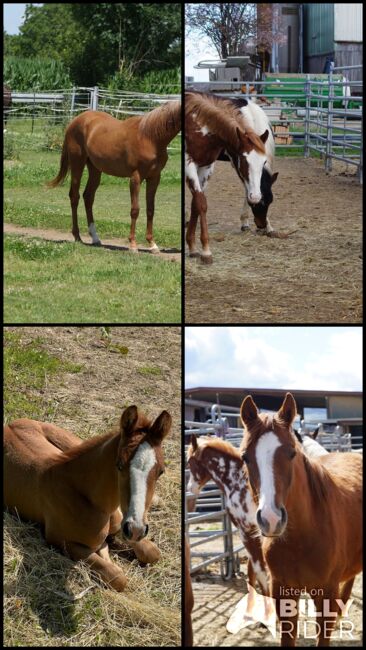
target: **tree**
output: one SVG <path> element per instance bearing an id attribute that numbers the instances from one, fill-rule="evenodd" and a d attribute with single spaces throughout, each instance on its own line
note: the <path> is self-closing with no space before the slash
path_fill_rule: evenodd
<path id="1" fill-rule="evenodd" d="M 286 39 L 281 23 L 278 4 L 265 3 L 200 3 L 200 4 L 186 4 L 186 23 L 191 30 L 195 30 L 209 38 L 217 51 L 220 58 L 225 59 L 231 55 L 240 55 L 249 53 L 256 46 L 259 53 L 270 52 L 274 43 L 284 43 Z M 276 29 L 272 28 L 276 24 Z"/>

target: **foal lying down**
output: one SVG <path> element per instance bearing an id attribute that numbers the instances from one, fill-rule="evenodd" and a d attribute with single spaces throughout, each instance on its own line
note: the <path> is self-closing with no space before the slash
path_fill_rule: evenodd
<path id="1" fill-rule="evenodd" d="M 52 424 L 26 419 L 18 419 L 4 428 L 4 504 L 11 510 L 16 509 L 21 517 L 41 524 L 47 541 L 74 560 L 84 559 L 108 586 L 118 591 L 125 589 L 127 580 L 122 570 L 110 561 L 107 537 L 121 532 L 122 537 L 134 551 L 138 559 L 145 563 L 157 562 L 161 552 L 146 536 L 148 532 L 147 514 L 151 504 L 157 479 L 164 471 L 164 460 L 161 444 L 171 429 L 171 415 L 164 410 L 153 423 L 135 407 L 131 406 L 123 412 L 118 430 L 83 441 L 71 433 Z"/>

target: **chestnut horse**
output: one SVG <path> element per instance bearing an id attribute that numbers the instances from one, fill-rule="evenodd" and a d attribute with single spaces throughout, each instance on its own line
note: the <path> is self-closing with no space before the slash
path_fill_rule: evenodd
<path id="1" fill-rule="evenodd" d="M 215 161 L 224 155 L 231 161 L 246 190 L 246 200 L 252 209 L 258 233 L 270 235 L 273 231 L 267 216 L 268 206 L 273 200 L 271 188 L 277 177 L 277 173 L 272 175 L 271 168 L 274 152 L 274 141 L 268 120 L 262 110 L 252 102 L 231 100 L 209 95 L 192 92 L 186 92 L 185 97 L 186 179 L 192 195 L 191 213 L 186 236 L 190 257 L 199 257 L 195 242 L 195 234 L 198 217 L 200 217 L 202 250 L 201 261 L 205 263 L 212 263 L 212 256 L 209 246 L 207 219 L 207 201 L 204 193 L 209 179 L 213 171 Z M 244 211 L 241 218 L 244 223 L 242 229 L 250 228 L 247 223 L 246 202 L 244 202 Z"/>
<path id="2" fill-rule="evenodd" d="M 96 191 L 100 183 L 102 172 L 113 176 L 130 178 L 131 213 L 131 225 L 129 238 L 131 251 L 138 252 L 135 235 L 136 221 L 139 214 L 139 194 L 141 183 L 146 180 L 147 229 L 146 236 L 151 252 L 158 252 L 158 247 L 153 238 L 153 224 L 155 196 L 160 180 L 160 175 L 168 159 L 167 146 L 181 129 L 181 105 L 179 101 L 170 101 L 142 116 L 135 116 L 121 121 L 106 113 L 97 111 L 87 111 L 74 118 L 67 128 L 63 145 L 59 173 L 47 186 L 52 187 L 59 185 L 71 169 L 71 185 L 69 194 L 72 213 L 72 233 L 76 241 L 81 241 L 78 225 L 77 209 L 80 197 L 79 190 L 83 170 L 87 164 L 89 177 L 83 195 L 87 217 L 89 233 L 95 246 L 101 244 L 95 228 L 92 208 Z"/>
<path id="3" fill-rule="evenodd" d="M 16 510 L 22 518 L 41 523 L 47 543 L 57 547 L 74 560 L 84 559 L 104 582 L 117 591 L 125 589 L 127 580 L 122 570 L 113 564 L 109 556 L 107 537 L 121 531 L 122 537 L 133 549 L 138 559 L 145 563 L 156 562 L 160 556 L 158 548 L 150 541 L 145 539 L 148 531 L 147 514 L 150 507 L 157 479 L 164 470 L 164 461 L 161 445 L 171 426 L 171 416 L 164 410 L 153 423 L 135 407 L 131 406 L 123 412 L 118 430 L 83 441 L 69 432 L 52 424 L 26 419 L 18 419 L 4 428 L 4 504 L 11 510 Z"/>
<path id="4" fill-rule="evenodd" d="M 247 607 L 242 616 L 251 619 L 255 601 L 255 584 L 257 580 L 262 592 L 265 596 L 269 595 L 269 583 L 255 516 L 255 505 L 248 484 L 246 474 L 243 468 L 239 451 L 228 442 L 216 437 L 200 437 L 198 441 L 194 433 L 187 451 L 188 465 L 190 472 L 187 490 L 198 496 L 204 484 L 211 480 L 224 492 L 226 504 L 231 520 L 237 528 L 248 555 L 248 571 L 249 593 Z"/>
<path id="5" fill-rule="evenodd" d="M 276 600 L 276 610 L 280 622 L 281 642 L 282 646 L 295 646 L 297 632 L 298 602 L 301 589 L 310 594 L 318 611 L 318 646 L 328 646 L 336 615 L 340 613 L 350 596 L 355 577 L 362 569 L 362 458 L 357 453 L 329 453 L 310 459 L 303 451 L 292 431 L 292 423 L 296 415 L 296 403 L 291 393 L 287 393 L 281 408 L 275 415 L 259 414 L 251 395 L 245 398 L 241 407 L 241 416 L 245 429 L 241 450 L 257 509 L 256 518 L 262 534 L 262 550 L 271 575 L 271 596 Z M 281 604 L 290 597 L 292 607 L 290 615 Z"/>

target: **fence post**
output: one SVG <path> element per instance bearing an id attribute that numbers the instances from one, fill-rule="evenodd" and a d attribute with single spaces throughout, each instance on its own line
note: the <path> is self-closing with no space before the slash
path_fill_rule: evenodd
<path id="1" fill-rule="evenodd" d="M 310 143 L 310 94 L 311 90 L 310 81 L 310 76 L 311 75 L 307 74 L 305 84 L 305 102 L 306 100 L 305 109 L 305 117 L 304 124 L 305 130 L 304 153 L 304 157 L 309 157 L 310 153 L 309 145 Z"/>
<path id="2" fill-rule="evenodd" d="M 95 86 L 93 91 L 92 98 L 92 110 L 98 110 L 98 86 Z"/>
<path id="3" fill-rule="evenodd" d="M 333 136 L 332 132 L 333 120 L 333 112 L 334 104 L 333 100 L 334 96 L 334 85 L 333 74 L 334 62 L 332 61 L 330 65 L 330 70 L 328 74 L 328 102 L 327 125 L 326 154 L 325 157 L 325 170 L 328 174 L 332 169 L 332 160 L 331 156 L 332 152 L 332 140 Z"/>
<path id="4" fill-rule="evenodd" d="M 76 91 L 76 87 L 74 86 L 73 85 L 71 99 L 70 113 L 70 117 L 72 117 L 74 112 L 75 103 Z"/>

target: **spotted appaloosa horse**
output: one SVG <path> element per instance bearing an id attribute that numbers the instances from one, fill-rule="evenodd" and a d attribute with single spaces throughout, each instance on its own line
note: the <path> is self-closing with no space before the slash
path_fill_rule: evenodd
<path id="1" fill-rule="evenodd" d="M 259 414 L 251 395 L 245 398 L 241 407 L 241 416 L 245 429 L 241 450 L 242 457 L 247 469 L 250 486 L 257 509 L 256 519 L 262 535 L 262 548 L 265 560 L 270 572 L 270 592 L 275 601 L 280 624 L 281 646 L 294 646 L 296 642 L 299 594 L 305 591 L 310 594 L 318 612 L 318 646 L 328 646 L 336 620 L 335 615 L 341 613 L 350 596 L 355 577 L 362 569 L 362 458 L 357 453 L 329 453 L 310 459 L 303 451 L 292 431 L 292 424 L 296 416 L 296 404 L 292 395 L 288 392 L 281 407 L 275 415 Z M 284 598 L 292 601 L 291 613 L 280 606 Z"/>
<path id="2" fill-rule="evenodd" d="M 273 162 L 274 142 L 268 119 L 262 109 L 253 102 L 242 100 L 229 100 L 211 95 L 190 92 L 185 95 L 186 178 L 187 182 L 192 194 L 191 213 L 186 236 L 190 257 L 199 257 L 195 241 L 195 233 L 198 217 L 200 217 L 202 250 L 201 259 L 204 263 L 212 263 L 212 256 L 209 246 L 207 219 L 207 201 L 204 193 L 208 181 L 213 171 L 215 162 L 220 156 L 224 156 L 231 161 L 245 187 L 246 200 L 241 218 L 243 222 L 242 229 L 248 229 L 246 203 L 251 206 L 258 232 L 269 235 L 274 232 L 267 217 L 268 207 L 273 199 L 271 188 L 277 177 L 271 170 Z"/>
<path id="3" fill-rule="evenodd" d="M 197 495 L 208 481 L 213 480 L 224 493 L 229 515 L 232 521 L 237 528 L 248 555 L 248 570 L 249 596 L 247 604 L 247 610 L 243 612 L 243 616 L 251 617 L 255 601 L 255 585 L 257 581 L 264 595 L 269 595 L 269 583 L 259 537 L 255 515 L 256 510 L 252 495 L 249 489 L 246 473 L 243 467 L 239 451 L 226 441 L 212 437 L 200 437 L 198 440 L 193 433 L 187 455 L 190 473 L 187 490 Z"/>

